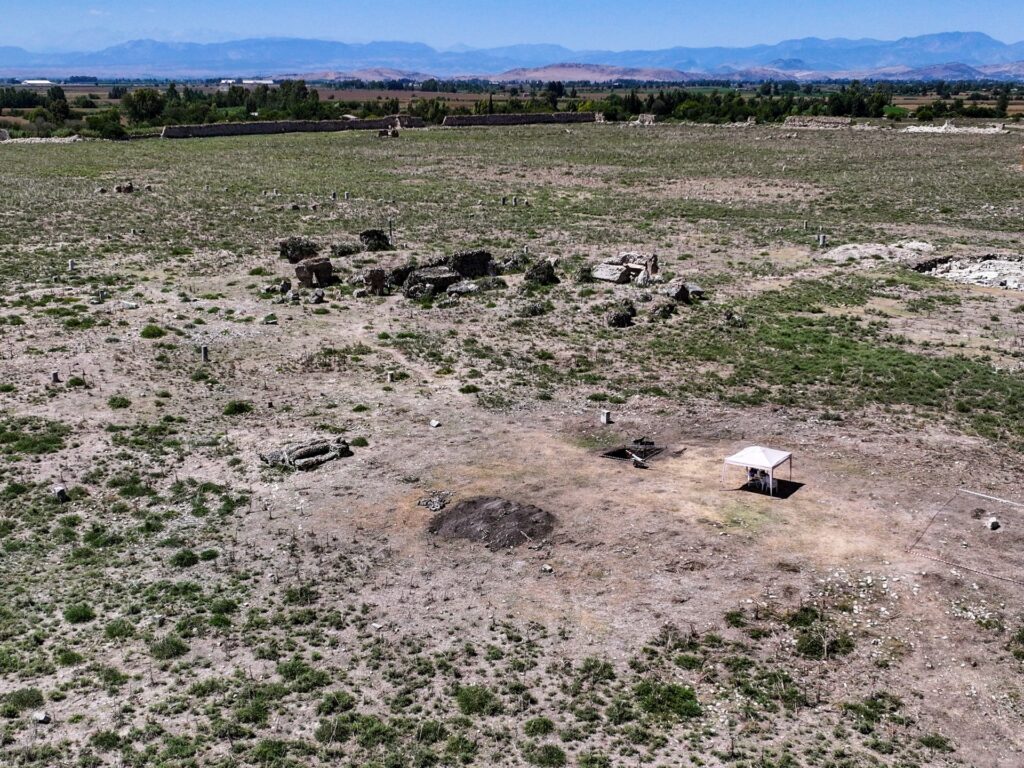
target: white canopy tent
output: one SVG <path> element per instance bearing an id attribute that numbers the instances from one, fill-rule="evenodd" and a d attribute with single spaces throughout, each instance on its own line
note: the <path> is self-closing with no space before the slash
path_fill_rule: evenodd
<path id="1" fill-rule="evenodd" d="M 792 479 L 792 453 L 758 446 L 750 446 L 733 455 L 725 458 L 722 471 L 722 481 L 724 485 L 726 467 L 731 465 L 751 469 L 761 470 L 768 474 L 769 481 L 768 490 L 773 496 L 775 487 L 775 470 L 784 463 L 789 463 L 789 478 Z"/>

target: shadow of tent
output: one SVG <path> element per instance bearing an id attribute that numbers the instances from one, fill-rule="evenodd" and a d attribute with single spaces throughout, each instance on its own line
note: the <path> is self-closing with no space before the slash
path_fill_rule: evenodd
<path id="1" fill-rule="evenodd" d="M 798 491 L 805 484 L 787 480 L 778 479 L 776 482 L 776 488 L 773 494 L 769 494 L 768 490 L 764 489 L 757 483 L 749 483 L 742 486 L 739 490 L 765 496 L 770 496 L 781 499 L 787 499 Z"/>

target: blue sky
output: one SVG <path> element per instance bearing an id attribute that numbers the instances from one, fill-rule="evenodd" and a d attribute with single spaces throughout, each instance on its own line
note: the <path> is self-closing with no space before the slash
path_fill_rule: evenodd
<path id="1" fill-rule="evenodd" d="M 1024 40 L 1024 17 L 1019 0 L 721 0 L 698 2 L 676 0 L 510 0 L 501 3 L 484 0 L 359 0 L 77 0 L 0 0 L 0 45 L 16 45 L 36 50 L 89 50 L 139 37 L 206 42 L 260 36 L 312 37 L 350 42 L 397 40 L 424 42 L 439 48 L 463 44 L 486 47 L 528 42 L 559 43 L 575 49 L 663 48 L 673 46 L 748 45 L 804 36 L 894 39 L 898 37 L 945 31 L 981 31 L 1007 43 Z"/>

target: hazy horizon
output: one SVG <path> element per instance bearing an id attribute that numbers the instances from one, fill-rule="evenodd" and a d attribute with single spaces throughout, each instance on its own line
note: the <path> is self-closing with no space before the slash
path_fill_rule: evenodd
<path id="1" fill-rule="evenodd" d="M 666 0 L 639 0 L 625 8 L 612 0 L 571 0 L 558 4 L 529 0 L 487 8 L 467 0 L 453 0 L 429 6 L 407 0 L 373 4 L 311 0 L 297 0 L 286 7 L 265 0 L 204 2 L 184 0 L 169 6 L 139 4 L 113 0 L 74 5 L 62 0 L 43 0 L 6 10 L 0 44 L 40 52 L 92 51 L 133 40 L 210 43 L 252 38 L 305 38 L 352 43 L 395 41 L 423 43 L 440 50 L 466 46 L 476 49 L 528 44 L 552 44 L 576 50 L 629 50 L 677 47 L 744 47 L 810 37 L 891 40 L 914 36 L 955 32 L 980 32 L 1006 44 L 1024 40 L 1024 17 L 1013 3 L 991 0 L 972 3 L 970 8 L 950 0 L 909 0 L 900 4 L 869 0 L 852 9 L 838 0 L 803 2 L 727 0 L 712 4 Z"/>

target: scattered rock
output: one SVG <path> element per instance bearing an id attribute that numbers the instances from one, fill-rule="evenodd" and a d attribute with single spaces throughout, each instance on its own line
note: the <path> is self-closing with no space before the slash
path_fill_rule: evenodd
<path id="1" fill-rule="evenodd" d="M 526 283 L 534 285 L 557 285 L 560 281 L 555 272 L 554 266 L 549 260 L 541 259 L 534 263 L 526 272 L 524 279 Z"/>
<path id="2" fill-rule="evenodd" d="M 5 129 L 0 129 L 0 142 L 8 141 L 10 138 L 9 132 Z"/>
<path id="3" fill-rule="evenodd" d="M 439 512 L 445 508 L 454 494 L 449 491 L 431 491 L 428 495 L 418 500 L 417 505 L 426 508 L 432 512 Z"/>
<path id="4" fill-rule="evenodd" d="M 432 428 L 439 428 L 442 424 L 439 420 L 434 419 L 430 420 L 429 425 Z"/>
<path id="5" fill-rule="evenodd" d="M 447 267 L 428 267 L 415 270 L 408 275 L 403 286 L 403 294 L 406 298 L 415 299 L 433 296 L 444 292 L 451 286 L 461 281 L 461 275 Z"/>
<path id="6" fill-rule="evenodd" d="M 70 497 L 65 486 L 61 485 L 55 485 L 52 490 L 54 498 L 60 503 L 67 503 L 71 501 Z"/>
<path id="7" fill-rule="evenodd" d="M 134 193 L 135 189 L 133 183 L 129 181 L 130 182 L 115 185 L 114 189 L 115 193 L 129 194 Z"/>
<path id="8" fill-rule="evenodd" d="M 594 270 L 590 265 L 582 265 L 575 275 L 575 282 L 581 284 L 593 283 L 595 281 Z"/>
<path id="9" fill-rule="evenodd" d="M 652 322 L 666 320 L 676 314 L 677 308 L 675 303 L 667 302 L 662 302 L 653 307 L 649 313 L 649 317 Z"/>
<path id="10" fill-rule="evenodd" d="M 313 292 L 310 301 L 311 304 L 323 304 L 325 301 L 325 291 L 321 288 L 316 288 Z"/>
<path id="11" fill-rule="evenodd" d="M 101 187 L 98 187 L 93 191 L 97 194 L 106 194 L 108 190 L 104 187 L 100 186 Z"/>
<path id="12" fill-rule="evenodd" d="M 990 518 L 986 524 L 987 528 L 991 531 L 999 530 L 1002 526 L 999 520 L 995 518 Z"/>
<path id="13" fill-rule="evenodd" d="M 264 462 L 272 466 L 286 466 L 302 471 L 311 470 L 327 462 L 340 458 L 352 456 L 352 452 L 347 442 L 341 438 L 333 440 L 313 440 L 301 443 L 287 445 L 280 449 L 259 453 L 259 458 Z"/>
<path id="14" fill-rule="evenodd" d="M 633 319 L 636 315 L 637 311 L 633 302 L 627 300 L 622 302 L 610 310 L 606 316 L 606 322 L 609 327 L 618 328 L 630 327 L 633 323 Z"/>
<path id="15" fill-rule="evenodd" d="M 529 265 L 530 261 L 528 254 L 525 251 L 516 253 L 503 259 L 500 264 L 500 269 L 502 273 L 514 273 L 522 271 Z"/>
<path id="16" fill-rule="evenodd" d="M 478 279 L 475 283 L 481 291 L 503 290 L 508 288 L 508 284 L 503 278 L 494 276 Z"/>
<path id="17" fill-rule="evenodd" d="M 33 713 L 33 720 L 38 724 L 48 724 L 52 722 L 52 718 L 48 712 L 40 710 Z"/>
<path id="18" fill-rule="evenodd" d="M 483 543 L 493 551 L 514 547 L 527 542 L 537 542 L 547 537 L 553 529 L 556 521 L 553 515 L 535 506 L 497 497 L 475 497 L 458 503 L 433 517 L 428 526 L 428 531 L 446 540 L 465 539 Z"/>
<path id="19" fill-rule="evenodd" d="M 469 280 L 463 280 L 448 287 L 446 291 L 447 295 L 468 295 L 480 292 L 480 288 L 478 284 Z"/>

